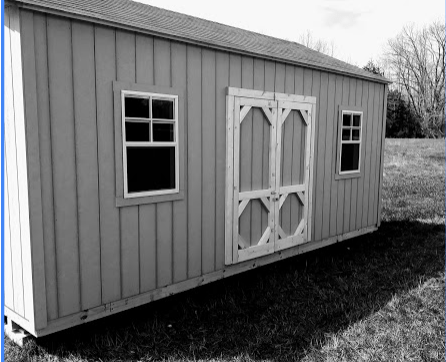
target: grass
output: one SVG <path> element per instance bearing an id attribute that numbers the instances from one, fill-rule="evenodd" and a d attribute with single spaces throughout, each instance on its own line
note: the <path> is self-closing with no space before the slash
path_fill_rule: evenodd
<path id="1" fill-rule="evenodd" d="M 444 140 L 386 140 L 383 198 L 383 223 L 377 232 L 261 268 L 126 312 L 29 343 L 23 348 L 16 347 L 10 340 L 5 339 L 5 361 L 12 361 L 176 361 L 285 361 L 289 360 L 314 361 L 445 361 L 445 159 Z"/>

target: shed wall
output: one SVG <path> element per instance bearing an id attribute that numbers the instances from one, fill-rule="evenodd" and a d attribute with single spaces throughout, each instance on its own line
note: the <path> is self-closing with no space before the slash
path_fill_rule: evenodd
<path id="1" fill-rule="evenodd" d="M 188 45 L 130 32 L 44 14 L 21 11 L 23 37 L 30 41 L 22 47 L 25 79 L 35 79 L 35 87 L 26 87 L 26 103 L 35 101 L 38 126 L 40 179 L 39 190 L 31 187 L 32 192 L 40 192 L 42 203 L 46 305 L 49 321 L 106 303 L 132 296 L 224 268 L 226 86 L 230 86 L 317 96 L 312 234 L 316 241 L 377 224 L 384 85 L 333 74 Z M 112 84 L 114 80 L 185 88 L 186 92 L 185 106 L 186 194 L 184 200 L 117 208 L 115 202 L 114 117 Z M 363 177 L 351 180 L 334 180 L 338 108 L 340 104 L 364 107 Z M 249 140 L 259 138 L 263 131 L 260 127 L 251 127 Z M 252 221 L 262 217 L 254 206 L 250 211 Z M 292 205 L 283 212 L 291 213 Z"/>

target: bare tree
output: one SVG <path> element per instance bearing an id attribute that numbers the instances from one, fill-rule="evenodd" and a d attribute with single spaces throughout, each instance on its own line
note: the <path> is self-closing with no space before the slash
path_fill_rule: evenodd
<path id="1" fill-rule="evenodd" d="M 445 24 L 436 22 L 421 29 L 417 29 L 412 25 L 407 26 L 394 38 L 388 41 L 388 51 L 385 57 L 388 66 L 391 71 L 391 77 L 395 82 L 398 90 L 404 94 L 416 115 L 420 120 L 422 128 L 426 136 L 431 137 L 444 136 L 445 120 Z"/>
<path id="2" fill-rule="evenodd" d="M 334 46 L 334 42 L 328 42 L 324 40 L 320 39 L 316 39 L 314 38 L 309 30 L 308 29 L 305 33 L 301 34 L 299 38 L 298 39 L 299 43 L 300 43 L 305 46 L 316 51 L 326 54 L 330 56 L 334 56 L 334 52 L 335 48 Z"/>

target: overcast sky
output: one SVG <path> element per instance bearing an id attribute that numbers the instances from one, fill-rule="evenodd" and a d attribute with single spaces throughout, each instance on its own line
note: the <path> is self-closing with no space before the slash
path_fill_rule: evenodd
<path id="1" fill-rule="evenodd" d="M 310 31 L 313 36 L 334 43 L 336 57 L 362 67 L 371 58 L 378 59 L 383 52 L 388 39 L 394 37 L 405 24 L 412 23 L 422 25 L 437 20 L 443 20 L 445 16 L 445 0 L 299 0 L 250 1 L 234 0 L 209 1 L 197 0 L 137 0 L 140 2 L 237 27 L 288 40 L 299 41 L 300 34 Z"/>

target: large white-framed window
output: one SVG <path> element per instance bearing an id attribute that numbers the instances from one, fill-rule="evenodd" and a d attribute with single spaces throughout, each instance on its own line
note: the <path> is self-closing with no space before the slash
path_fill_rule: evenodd
<path id="1" fill-rule="evenodd" d="M 338 143 L 336 173 L 337 178 L 359 177 L 361 174 L 361 158 L 362 136 L 363 112 L 359 110 L 354 110 L 346 108 L 340 107 L 339 114 Z"/>
<path id="2" fill-rule="evenodd" d="M 138 198 L 148 196 L 168 195 L 178 193 L 180 188 L 179 181 L 180 174 L 179 165 L 178 95 L 145 92 L 130 90 L 121 90 L 122 148 L 123 163 L 124 199 Z"/>

